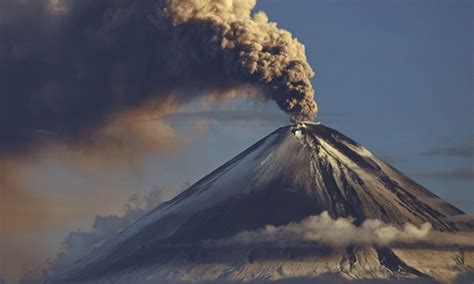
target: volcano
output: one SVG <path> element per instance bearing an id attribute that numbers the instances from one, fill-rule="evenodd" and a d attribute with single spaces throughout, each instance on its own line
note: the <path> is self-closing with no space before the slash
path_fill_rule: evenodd
<path id="1" fill-rule="evenodd" d="M 371 245 L 332 248 L 319 244 L 308 246 L 270 246 L 252 245 L 221 248 L 201 245 L 209 240 L 222 240 L 243 232 L 257 230 L 269 225 L 278 226 L 299 222 L 310 216 L 318 215 L 324 212 L 333 218 L 350 218 L 357 227 L 370 218 L 401 228 L 408 223 L 417 226 L 430 223 L 434 230 L 444 232 L 472 231 L 472 224 L 453 221 L 463 212 L 441 199 L 394 168 L 356 142 L 333 129 L 318 123 L 302 122 L 280 128 L 262 139 L 205 177 L 171 200 L 162 204 L 85 258 L 52 282 L 94 280 L 108 282 L 132 281 L 157 277 L 182 280 L 205 280 L 226 279 L 230 280 L 281 279 L 297 277 L 319 277 L 326 274 L 347 279 L 382 278 L 421 278 L 441 280 L 450 280 L 460 273 L 474 269 L 474 247 L 449 247 L 439 248 L 427 245 L 402 247 Z"/>

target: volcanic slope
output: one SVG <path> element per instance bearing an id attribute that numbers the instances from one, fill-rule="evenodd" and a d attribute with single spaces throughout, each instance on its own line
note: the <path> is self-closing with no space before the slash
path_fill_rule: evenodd
<path id="1" fill-rule="evenodd" d="M 118 281 L 122 275 L 140 275 L 145 278 L 154 275 L 174 279 L 229 279 L 233 280 L 278 279 L 289 277 L 316 277 L 324 273 L 332 273 L 347 278 L 407 278 L 420 277 L 442 279 L 451 279 L 459 272 L 472 269 L 473 256 L 470 250 L 452 248 L 442 252 L 424 248 L 397 251 L 389 248 L 354 247 L 333 251 L 322 246 L 297 252 L 289 248 L 279 248 L 268 251 L 264 248 L 243 248 L 224 253 L 218 249 L 204 249 L 199 245 L 208 240 L 222 240 L 242 232 L 256 230 L 269 225 L 279 226 L 300 221 L 310 216 L 317 215 L 325 211 L 333 218 L 343 217 L 352 219 L 355 225 L 361 225 L 366 219 L 378 219 L 386 223 L 401 227 L 408 223 L 418 226 L 429 222 L 435 231 L 454 232 L 472 230 L 472 225 L 453 222 L 450 217 L 464 214 L 374 155 L 359 144 L 335 130 L 318 123 L 305 122 L 279 128 L 214 171 L 171 200 L 162 204 L 87 257 L 80 261 L 75 268 L 63 275 L 60 279 L 105 279 L 111 275 Z M 444 267 L 417 260 L 414 255 L 429 259 L 434 252 Z M 302 267 L 290 269 L 291 273 L 280 273 L 285 265 Z M 411 256 L 412 268 L 401 256 Z"/>

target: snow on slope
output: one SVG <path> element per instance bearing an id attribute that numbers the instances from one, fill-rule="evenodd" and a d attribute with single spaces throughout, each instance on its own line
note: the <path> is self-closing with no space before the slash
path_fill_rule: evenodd
<path id="1" fill-rule="evenodd" d="M 353 217 L 356 224 L 362 224 L 365 219 L 379 219 L 386 223 L 402 226 L 408 222 L 418 226 L 428 222 L 437 230 L 452 231 L 467 229 L 446 218 L 463 213 L 440 199 L 378 158 L 365 148 L 335 130 L 317 123 L 300 123 L 278 129 L 196 183 L 172 200 L 161 205 L 121 233 L 117 237 L 77 264 L 65 277 L 90 277 L 120 271 L 135 266 L 147 266 L 155 261 L 157 251 L 164 247 L 196 243 L 210 239 L 226 238 L 246 230 L 253 230 L 268 225 L 281 225 L 300 221 L 307 217 L 327 211 L 331 217 Z"/>

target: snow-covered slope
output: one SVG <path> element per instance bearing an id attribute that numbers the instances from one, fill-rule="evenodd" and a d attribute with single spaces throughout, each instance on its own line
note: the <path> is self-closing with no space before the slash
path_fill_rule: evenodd
<path id="1" fill-rule="evenodd" d="M 463 213 L 405 176 L 360 145 L 335 130 L 320 124 L 307 122 L 284 127 L 278 129 L 196 183 L 172 200 L 161 205 L 90 255 L 81 261 L 70 271 L 57 279 L 93 279 L 132 270 L 136 271 L 161 263 L 160 268 L 153 269 L 168 277 L 182 279 L 185 274 L 178 267 L 185 267 L 177 265 L 175 272 L 166 272 L 165 266 L 173 271 L 172 263 L 163 262 L 163 256 L 184 253 L 173 248 L 199 244 L 206 240 L 227 238 L 243 231 L 254 230 L 269 225 L 277 226 L 300 221 L 310 216 L 327 211 L 331 217 L 352 217 L 356 225 L 361 224 L 367 219 L 376 219 L 399 226 L 410 223 L 418 226 L 428 222 L 438 231 L 470 230 L 461 224 L 450 222 L 448 217 Z M 362 254 L 370 252 L 367 257 L 375 259 L 370 265 L 380 266 L 380 252 L 373 248 L 367 248 Z M 334 266 L 328 265 L 326 272 L 335 271 L 339 268 L 341 254 L 336 253 Z M 215 277 L 222 277 L 229 268 L 222 264 L 213 264 L 214 270 L 222 272 Z M 272 271 L 277 260 L 268 255 L 265 264 L 271 263 Z M 373 271 L 368 277 L 387 273 L 385 265 L 382 272 Z M 240 274 L 236 279 L 251 279 L 253 274 L 245 275 Z M 280 257 L 281 263 L 287 263 L 292 261 Z M 216 252 L 212 258 L 220 259 Z"/>

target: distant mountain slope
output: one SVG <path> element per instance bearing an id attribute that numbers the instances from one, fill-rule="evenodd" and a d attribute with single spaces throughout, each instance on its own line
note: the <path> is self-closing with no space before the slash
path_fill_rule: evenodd
<path id="1" fill-rule="evenodd" d="M 450 221 L 448 217 L 463 214 L 460 210 L 442 200 L 371 153 L 362 146 L 335 130 L 318 123 L 300 123 L 278 129 L 196 183 L 172 200 L 161 205 L 124 231 L 117 237 L 77 264 L 65 277 L 71 279 L 88 279 L 150 266 L 159 263 L 168 267 L 162 258 L 174 259 L 174 247 L 189 247 L 210 239 L 223 239 L 244 231 L 253 230 L 269 225 L 277 226 L 300 221 L 307 217 L 327 211 L 331 217 L 352 217 L 356 225 L 362 224 L 366 219 L 376 219 L 399 226 L 409 223 L 419 226 L 428 221 L 435 230 L 452 232 L 472 229 L 464 225 Z M 380 266 L 373 276 L 384 275 L 390 272 L 388 258 L 392 261 L 392 266 L 416 277 L 424 274 L 401 261 L 390 249 L 374 248 L 360 248 L 349 254 L 344 250 L 334 256 L 337 261 L 329 271 L 336 269 L 342 258 L 357 262 L 357 255 L 369 258 L 365 272 L 371 265 Z M 204 261 L 206 257 L 198 254 L 190 258 Z M 222 259 L 218 252 L 212 252 L 213 259 Z M 326 258 L 318 252 L 311 258 Z M 247 274 L 238 279 L 253 278 Z M 361 273 L 371 279 L 369 273 Z M 452 255 L 457 255 L 458 251 L 454 250 Z M 192 261 L 187 269 L 192 269 Z M 179 272 L 175 278 L 181 279 Z M 282 263 L 289 263 L 287 258 Z M 222 277 L 222 272 L 216 277 Z"/>

